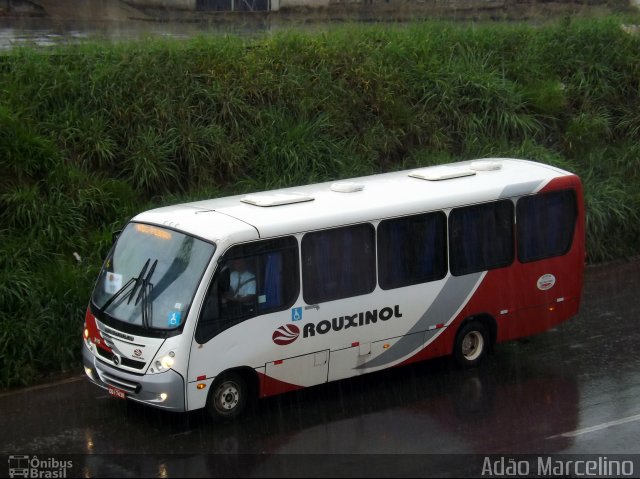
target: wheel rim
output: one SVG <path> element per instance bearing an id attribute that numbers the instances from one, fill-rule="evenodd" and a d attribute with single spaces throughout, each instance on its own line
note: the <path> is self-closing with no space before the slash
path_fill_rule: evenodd
<path id="1" fill-rule="evenodd" d="M 464 336 L 462 343 L 462 353 L 465 359 L 469 361 L 473 361 L 479 357 L 482 353 L 484 348 L 484 337 L 480 332 L 476 331 L 471 331 Z"/>
<path id="2" fill-rule="evenodd" d="M 224 413 L 228 413 L 235 409 L 239 403 L 240 399 L 240 389 L 236 383 L 232 382 L 225 382 L 220 385 L 216 391 L 214 404 L 217 410 Z"/>

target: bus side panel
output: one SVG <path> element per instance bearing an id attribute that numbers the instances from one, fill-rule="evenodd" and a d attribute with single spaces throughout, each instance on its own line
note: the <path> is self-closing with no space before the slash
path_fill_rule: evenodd
<path id="1" fill-rule="evenodd" d="M 259 378 L 260 391 L 259 395 L 261 398 L 278 395 L 284 393 L 302 389 L 304 388 L 304 386 L 288 383 L 271 377 L 259 372 L 258 374 Z"/>
<path id="2" fill-rule="evenodd" d="M 329 358 L 329 349 L 308 354 L 269 362 L 265 364 L 265 374 L 270 380 L 272 379 L 280 383 L 291 384 L 295 384 L 301 387 L 307 387 L 327 382 Z"/>
<path id="3" fill-rule="evenodd" d="M 541 193 L 572 188 L 576 192 L 577 218 L 571 248 L 565 255 L 527 263 L 520 263 L 517 259 L 510 271 L 511 289 L 515 303 L 507 314 L 495 316 L 498 321 L 498 342 L 514 339 L 544 332 L 578 313 L 582 292 L 585 261 L 585 216 L 581 182 L 577 176 L 568 176 L 555 179 L 545 186 Z"/>
<path id="4" fill-rule="evenodd" d="M 395 366 L 402 366 L 417 362 L 444 356 L 452 354 L 453 350 L 453 345 L 458 322 L 457 318 L 449 327 L 442 329 L 442 332 L 430 343 L 424 348 L 411 357 Z"/>
<path id="5" fill-rule="evenodd" d="M 578 313 L 582 290 L 585 254 L 585 230 L 584 209 L 581 183 L 576 175 L 554 179 L 541 192 L 565 189 L 574 189 L 576 194 L 578 213 L 571 249 L 565 255 L 524 264 L 516 259 L 511 266 L 489 271 L 470 300 L 456 317 L 436 339 L 416 354 L 398 365 L 402 365 L 446 355 L 452 354 L 457 331 L 462 322 L 467 318 L 481 314 L 487 314 L 497 321 L 497 334 L 496 343 L 524 337 L 544 332 Z M 544 281 L 551 277 L 546 275 L 552 275 L 553 283 L 550 288 Z M 443 322 L 449 318 L 440 318 Z"/>
<path id="6" fill-rule="evenodd" d="M 585 254 L 584 243 L 584 213 L 581 184 L 575 175 L 552 180 L 541 192 L 568 189 L 575 189 L 578 212 L 571 249 L 564 255 L 527 263 L 520 263 L 517 257 L 511 266 L 489 271 L 475 294 L 452 325 L 455 327 L 467 317 L 485 313 L 496 319 L 498 325 L 497 342 L 519 338 L 543 332 L 577 314 L 582 290 Z"/>
<path id="7" fill-rule="evenodd" d="M 457 332 L 462 322 L 469 317 L 486 314 L 494 318 L 497 323 L 497 343 L 537 334 L 547 330 L 577 314 L 580 300 L 579 294 L 576 295 L 575 282 L 569 280 L 562 284 L 564 277 L 557 269 L 548 268 L 544 271 L 553 271 L 558 279 L 553 294 L 536 296 L 538 272 L 523 272 L 521 267 L 515 271 L 505 268 L 489 272 L 472 298 L 455 319 L 433 342 L 413 356 L 404 361 L 400 365 L 406 364 L 452 354 Z M 518 296 L 523 297 L 529 296 L 529 301 L 520 302 L 516 296 L 508 293 L 507 288 L 520 289 L 526 292 Z M 515 280 L 514 275 L 521 274 L 523 279 Z"/>
<path id="8" fill-rule="evenodd" d="M 555 304 L 552 303 L 520 311 L 516 313 L 510 318 L 498 322 L 498 335 L 497 342 L 501 342 L 533 335 L 541 333 L 546 331 L 577 314 L 579 304 L 579 300 L 575 298 Z"/>
<path id="9" fill-rule="evenodd" d="M 578 177 L 568 176 L 551 181 L 542 191 L 575 188 L 578 205 L 578 216 L 571 250 L 562 256 L 524 264 L 516 260 L 508 267 L 492 270 L 486 273 L 470 298 L 453 320 L 450 315 L 460 307 L 461 295 L 445 288 L 450 276 L 440 281 L 382 292 L 366 297 L 355 297 L 328 303 L 309 310 L 305 309 L 300 323 L 292 323 L 292 313 L 302 305 L 297 303 L 292 309 L 254 318 L 219 335 L 203 347 L 194 343 L 191 360 L 203 367 L 191 375 L 216 376 L 220 372 L 243 363 L 257 370 L 265 365 L 264 373 L 259 372 L 261 396 L 269 396 L 340 378 L 389 367 L 451 354 L 459 326 L 467 318 L 484 313 L 497 321 L 499 342 L 535 334 L 544 331 L 577 313 L 581 293 L 584 264 L 584 215 L 581 189 Z M 418 321 L 433 303 L 439 305 L 431 312 L 441 316 L 430 315 L 416 332 L 422 335 L 436 325 L 447 325 L 415 347 L 408 348 L 406 339 L 401 346 L 384 339 L 412 332 L 413 322 Z M 403 355 L 377 362 L 371 353 L 360 353 L 361 345 L 382 341 L 389 346 L 380 353 L 393 352 L 397 346 Z M 266 349 L 257 347 L 264 338 L 269 338 L 282 329 L 288 324 L 297 337 L 285 345 L 273 346 L 271 341 Z M 389 320 L 369 324 L 364 320 L 372 310 L 377 317 L 382 310 L 390 311 Z M 310 351 L 323 351 L 331 343 L 330 365 Z M 348 351 L 341 355 L 336 351 L 356 346 L 359 352 Z M 552 277 L 552 285 L 545 284 L 545 278 Z M 464 285 L 470 277 L 454 283 Z M 321 371 L 309 375 L 305 371 Z M 247 340 L 253 346 L 247 350 Z M 353 320 L 353 328 L 346 325 Z"/>

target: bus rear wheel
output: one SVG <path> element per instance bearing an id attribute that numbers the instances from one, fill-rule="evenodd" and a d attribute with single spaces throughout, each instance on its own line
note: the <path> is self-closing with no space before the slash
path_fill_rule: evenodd
<path id="1" fill-rule="evenodd" d="M 454 358 L 459 366 L 466 369 L 477 366 L 485 357 L 489 348 L 489 337 L 486 327 L 481 323 L 477 321 L 473 321 L 465 324 L 459 331 L 456 337 L 454 348 Z"/>
<path id="2" fill-rule="evenodd" d="M 242 375 L 234 372 L 230 372 L 222 375 L 215 381 L 210 393 L 207 404 L 207 411 L 214 421 L 225 421 L 234 419 L 241 415 L 248 402 L 248 396 L 249 392 L 246 381 Z"/>

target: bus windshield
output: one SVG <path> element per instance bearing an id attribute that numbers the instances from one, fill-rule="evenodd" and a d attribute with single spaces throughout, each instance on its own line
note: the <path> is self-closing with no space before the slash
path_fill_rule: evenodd
<path id="1" fill-rule="evenodd" d="M 121 233 L 105 262 L 92 296 L 92 302 L 97 309 L 117 320 L 147 329 L 167 330 L 179 328 L 185 319 L 198 285 L 215 250 L 214 245 L 176 231 L 140 223 L 129 223 Z"/>

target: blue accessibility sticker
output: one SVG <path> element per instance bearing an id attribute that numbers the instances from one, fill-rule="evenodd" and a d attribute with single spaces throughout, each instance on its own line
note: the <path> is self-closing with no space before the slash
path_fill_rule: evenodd
<path id="1" fill-rule="evenodd" d="M 180 325 L 181 321 L 181 312 L 177 311 L 175 311 L 169 313 L 168 322 L 168 326 L 171 327 L 175 327 Z"/>
<path id="2" fill-rule="evenodd" d="M 292 308 L 292 321 L 298 321 L 302 320 L 302 307 L 297 307 L 299 308 Z"/>

